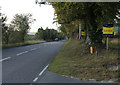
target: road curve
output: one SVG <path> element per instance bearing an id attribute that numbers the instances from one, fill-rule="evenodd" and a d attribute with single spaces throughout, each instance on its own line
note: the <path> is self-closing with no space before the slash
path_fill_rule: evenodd
<path id="1" fill-rule="evenodd" d="M 34 79 L 39 73 L 40 72 L 44 69 L 44 67 L 48 65 L 55 56 L 58 53 L 65 41 L 64 40 L 62 41 L 52 42 L 48 42 L 44 43 L 31 45 L 18 47 L 6 49 L 3 49 L 2 54 L 3 54 L 2 56 L 2 60 L 0 62 L 2 62 L 2 82 L 5 83 L 31 83 Z"/>

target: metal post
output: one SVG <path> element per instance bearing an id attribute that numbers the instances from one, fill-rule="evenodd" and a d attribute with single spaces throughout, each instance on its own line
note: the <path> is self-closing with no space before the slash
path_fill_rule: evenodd
<path id="1" fill-rule="evenodd" d="M 81 24 L 79 24 L 79 39 L 81 39 Z"/>
<path id="2" fill-rule="evenodd" d="M 107 38 L 106 48 L 108 51 L 108 36 Z"/>
<path id="3" fill-rule="evenodd" d="M 1 5 L 0 7 L 0 61 L 2 58 L 2 26 L 1 13 Z M 0 63 L 0 84 L 2 84 L 2 63 Z"/>

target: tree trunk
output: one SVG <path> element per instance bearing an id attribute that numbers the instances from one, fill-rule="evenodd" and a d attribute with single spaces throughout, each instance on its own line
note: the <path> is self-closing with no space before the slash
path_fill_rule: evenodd
<path id="1" fill-rule="evenodd" d="M 93 41 L 91 42 L 98 43 L 102 43 L 102 30 L 97 31 L 98 27 L 96 20 L 96 16 L 93 12 L 93 9 L 90 9 L 89 14 L 90 15 L 89 22 L 91 26 L 89 27 L 91 27 L 89 31 L 90 39 Z"/>

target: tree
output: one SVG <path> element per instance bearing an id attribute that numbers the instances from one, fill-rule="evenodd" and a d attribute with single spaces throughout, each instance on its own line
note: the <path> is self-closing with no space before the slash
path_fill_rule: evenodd
<path id="1" fill-rule="evenodd" d="M 57 19 L 56 19 L 59 24 L 73 24 L 71 23 L 77 20 L 80 23 L 84 25 L 83 27 L 84 29 L 87 33 L 92 41 L 97 43 L 101 43 L 102 41 L 102 28 L 103 24 L 114 23 L 114 19 L 117 11 L 120 7 L 120 3 L 116 2 L 117 3 L 104 3 L 106 2 L 99 3 L 101 2 L 94 3 L 96 2 L 87 3 L 79 2 L 81 3 L 73 2 L 53 2 L 52 5 L 54 7 L 56 15 L 57 15 Z M 68 27 L 70 28 L 68 29 L 73 29 L 73 26 L 72 28 Z M 68 32 L 69 32 L 69 30 L 65 30 Z M 78 29 L 77 27 L 76 29 Z"/>
<path id="2" fill-rule="evenodd" d="M 2 43 L 8 44 L 9 40 L 9 28 L 5 22 L 6 22 L 7 17 L 3 14 L 1 13 L 0 15 L 1 19 L 0 17 L 2 31 Z"/>
<path id="3" fill-rule="evenodd" d="M 35 35 L 36 38 L 42 40 L 40 39 L 44 39 L 44 34 L 45 36 L 44 31 L 42 27 L 40 28 L 39 28 L 37 33 Z"/>
<path id="4" fill-rule="evenodd" d="M 24 42 L 24 38 L 30 28 L 30 26 L 34 20 L 35 19 L 33 19 L 31 14 L 16 14 L 14 17 L 14 18 L 11 22 L 14 27 L 14 30 L 16 30 L 20 32 L 21 42 Z"/>
<path id="5" fill-rule="evenodd" d="M 41 40 L 41 39 L 51 41 L 55 40 L 55 38 L 63 39 L 64 37 L 62 34 L 57 32 L 57 30 L 52 29 L 48 29 L 48 27 L 44 30 L 43 30 L 42 26 L 41 28 L 39 28 L 37 33 L 35 34 L 35 38 Z"/>

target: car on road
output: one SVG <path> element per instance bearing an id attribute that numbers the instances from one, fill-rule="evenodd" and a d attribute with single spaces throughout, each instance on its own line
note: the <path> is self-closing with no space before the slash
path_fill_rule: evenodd
<path id="1" fill-rule="evenodd" d="M 58 41 L 60 39 L 56 38 L 55 37 L 55 41 Z"/>

